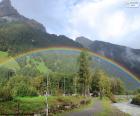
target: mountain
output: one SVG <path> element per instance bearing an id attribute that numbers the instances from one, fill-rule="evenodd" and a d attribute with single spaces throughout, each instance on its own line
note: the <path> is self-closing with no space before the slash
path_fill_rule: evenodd
<path id="1" fill-rule="evenodd" d="M 15 54 L 31 50 L 32 49 L 41 48 L 45 48 L 51 46 L 65 46 L 76 47 L 80 48 L 83 46 L 78 43 L 65 36 L 61 35 L 59 36 L 52 34 L 47 33 L 43 25 L 39 23 L 34 20 L 29 19 L 19 14 L 17 10 L 11 5 L 11 1 L 9 0 L 2 0 L 2 2 L 0 4 L 0 51 L 7 51 L 11 54 Z"/>
<path id="2" fill-rule="evenodd" d="M 89 39 L 82 36 L 81 37 L 77 37 L 76 39 L 76 43 L 77 42 L 81 44 L 86 48 L 88 48 L 88 45 L 89 47 L 91 43 L 92 45 L 92 41 Z"/>
<path id="3" fill-rule="evenodd" d="M 0 22 L 8 22 L 19 21 L 27 24 L 32 27 L 36 28 L 45 32 L 46 31 L 42 24 L 39 23 L 34 20 L 29 19 L 19 14 L 17 10 L 11 5 L 11 1 L 9 0 L 2 0 L 2 2 L 0 4 Z"/>
<path id="4" fill-rule="evenodd" d="M 112 44 L 107 42 L 99 41 L 92 41 L 87 48 L 92 51 L 100 55 L 108 58 L 116 62 L 122 66 L 127 68 L 129 70 L 134 74 L 139 77 L 140 77 L 140 67 L 139 69 L 140 63 L 140 50 L 138 49 L 133 49 L 128 47 Z M 81 40 L 83 41 L 75 40 L 84 46 L 87 46 L 87 43 L 83 43 L 84 40 Z M 85 39 L 86 42 L 88 40 L 86 39 Z"/>

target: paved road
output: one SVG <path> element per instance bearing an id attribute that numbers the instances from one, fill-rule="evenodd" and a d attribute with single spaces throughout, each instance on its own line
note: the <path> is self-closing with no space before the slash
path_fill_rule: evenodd
<path id="1" fill-rule="evenodd" d="M 95 106 L 91 106 L 93 107 L 82 111 L 70 113 L 65 116 L 93 116 L 95 112 L 96 113 L 101 112 L 103 110 L 100 100 L 97 100 L 95 104 L 93 105 Z"/>

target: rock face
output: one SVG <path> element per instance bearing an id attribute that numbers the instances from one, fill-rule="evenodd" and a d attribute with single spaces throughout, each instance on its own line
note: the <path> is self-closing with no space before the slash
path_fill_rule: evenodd
<path id="1" fill-rule="evenodd" d="M 43 31 L 45 32 L 46 31 L 42 24 L 39 23 L 34 20 L 30 19 L 27 18 L 19 14 L 17 10 L 11 5 L 11 1 L 9 0 L 2 0 L 2 2 L 0 4 L 0 22 L 7 22 L 18 21 L 23 22 L 29 25 L 30 25 L 30 26 Z"/>
<path id="2" fill-rule="evenodd" d="M 83 37 L 78 37 L 76 38 L 76 42 L 80 43 L 81 44 L 85 47 L 88 48 L 92 43 L 92 41 L 87 38 L 86 38 L 82 36 Z"/>
<path id="3" fill-rule="evenodd" d="M 88 47 L 87 48 L 96 53 L 106 57 L 112 60 L 125 67 L 137 76 L 140 77 L 140 67 L 139 69 L 140 63 L 140 50 L 138 49 L 134 49 L 127 47 L 113 44 L 101 41 L 94 41 L 90 42 L 89 46 L 85 43 L 82 42 L 84 41 L 77 41 L 84 46 L 86 46 Z M 87 41 L 87 40 L 88 39 L 84 40 Z"/>
<path id="4" fill-rule="evenodd" d="M 18 12 L 16 12 L 18 11 L 14 9 L 11 5 L 11 1 L 9 0 L 3 0 L 0 4 L 0 17 L 11 16 L 19 16 Z"/>
<path id="5" fill-rule="evenodd" d="M 29 19 L 19 14 L 17 10 L 11 5 L 11 1 L 9 0 L 3 0 L 0 4 L 0 51 L 4 51 L 9 52 L 9 53 L 14 55 L 15 54 L 20 53 L 31 50 L 32 49 L 45 48 L 51 46 L 63 46 L 76 47 L 80 48 L 83 46 L 67 37 L 62 35 L 58 36 L 54 34 L 52 34 L 46 33 L 46 31 L 43 25 L 39 23 L 34 20 Z"/>

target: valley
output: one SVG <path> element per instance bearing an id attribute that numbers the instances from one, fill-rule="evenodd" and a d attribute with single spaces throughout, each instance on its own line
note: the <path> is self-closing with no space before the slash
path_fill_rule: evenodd
<path id="1" fill-rule="evenodd" d="M 134 49 L 126 46 L 118 45 L 107 42 L 97 40 L 93 41 L 83 36 L 79 37 L 74 40 L 64 35 L 53 34 L 48 32 L 46 27 L 33 19 L 28 18 L 19 13 L 20 12 L 13 7 L 12 1 L 8 0 L 2 0 L 0 3 L 0 115 L 4 116 L 11 115 L 45 116 L 119 116 L 139 116 L 140 114 L 139 110 L 140 106 L 140 67 L 140 49 Z"/>

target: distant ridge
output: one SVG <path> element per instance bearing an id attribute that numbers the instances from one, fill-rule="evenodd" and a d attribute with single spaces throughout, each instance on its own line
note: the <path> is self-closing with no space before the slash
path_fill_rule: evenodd
<path id="1" fill-rule="evenodd" d="M 0 4 L 0 51 L 4 51 L 9 52 L 9 53 L 14 55 L 15 54 L 20 53 L 31 50 L 31 49 L 44 48 L 51 46 L 63 46 L 76 47 L 81 48 L 82 46 L 82 45 L 65 36 L 62 35 L 58 36 L 54 34 L 52 34 L 46 33 L 46 30 L 44 26 L 36 21 L 25 17 L 18 13 L 18 11 L 11 5 L 11 1 L 9 0 L 2 0 L 2 1 Z"/>
<path id="2" fill-rule="evenodd" d="M 90 50 L 94 52 L 110 59 L 125 67 L 133 73 L 140 79 L 140 51 L 139 49 L 133 49 L 125 46 L 117 45 L 111 43 L 95 40 L 97 41 L 91 41 L 90 39 L 90 41 L 86 38 L 84 41 L 84 37 L 81 38 L 83 39 L 80 39 L 77 41 L 77 38 L 76 41 L 83 45 L 83 46 L 88 48 Z M 88 41 L 89 44 L 86 43 Z M 83 42 L 85 41 L 85 43 Z"/>

